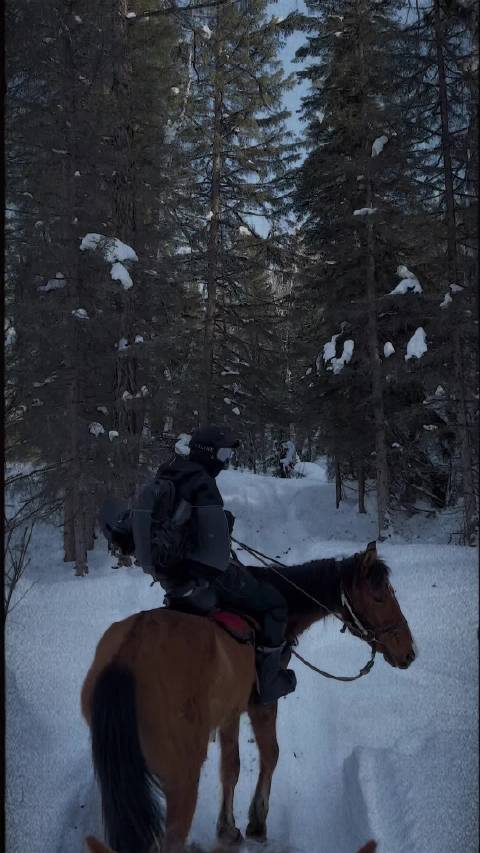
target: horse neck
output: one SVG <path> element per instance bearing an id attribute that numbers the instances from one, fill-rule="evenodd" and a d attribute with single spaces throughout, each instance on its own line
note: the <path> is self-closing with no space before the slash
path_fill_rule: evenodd
<path id="1" fill-rule="evenodd" d="M 325 618 L 340 608 L 341 604 L 341 588 L 352 569 L 352 558 L 343 560 L 325 559 L 280 569 L 283 580 L 269 578 L 283 594 L 287 601 L 289 613 L 287 636 L 289 640 L 293 640 L 309 628 L 312 624 Z"/>

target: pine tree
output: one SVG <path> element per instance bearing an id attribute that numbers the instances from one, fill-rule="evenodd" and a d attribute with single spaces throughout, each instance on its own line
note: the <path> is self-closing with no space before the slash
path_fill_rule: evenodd
<path id="1" fill-rule="evenodd" d="M 410 113 L 408 94 L 402 84 L 415 58 L 408 52 L 408 35 L 400 28 L 395 15 L 398 3 L 388 2 L 370 4 L 357 0 L 334 0 L 328 3 L 311 2 L 306 5 L 316 16 L 303 23 L 313 34 L 297 56 L 312 60 L 300 73 L 312 82 L 310 93 L 304 100 L 304 116 L 308 123 L 308 153 L 297 180 L 297 208 L 301 218 L 300 237 L 307 260 L 303 277 L 303 300 L 314 305 L 319 320 L 311 324 L 311 337 L 316 336 L 316 348 L 311 355 L 311 368 L 315 367 L 314 396 L 321 395 L 322 422 L 327 420 L 329 410 L 334 420 L 325 431 L 332 436 L 329 452 L 334 456 L 357 444 L 359 416 L 362 424 L 361 451 L 357 463 L 363 482 L 366 462 L 375 459 L 379 532 L 382 536 L 388 519 L 391 485 L 389 481 L 390 455 L 389 413 L 386 409 L 386 387 L 392 368 L 382 349 L 392 339 L 390 315 L 397 310 L 387 296 L 394 289 L 396 269 L 410 265 L 420 253 L 424 237 L 414 180 L 417 157 L 414 141 L 405 132 L 405 122 Z M 401 344 L 403 351 L 418 322 L 419 306 L 413 293 L 405 297 L 409 302 L 409 327 Z M 331 395 L 332 409 L 323 407 L 323 394 Z"/>
<path id="2" fill-rule="evenodd" d="M 474 320 L 477 305 L 476 284 L 478 273 L 477 227 L 478 195 L 478 150 L 473 138 L 478 128 L 478 85 L 474 69 L 478 66 L 478 52 L 473 34 L 473 7 L 434 0 L 423 6 L 412 28 L 417 40 L 419 58 L 417 71 L 412 77 L 411 86 L 413 94 L 425 107 L 416 125 L 424 135 L 421 170 L 431 212 L 435 218 L 438 235 L 432 254 L 430 269 L 435 277 L 442 302 L 437 302 L 437 322 L 443 338 L 440 354 L 442 364 L 453 363 L 454 372 L 438 369 L 436 378 L 451 399 L 450 416 L 444 429 L 454 431 L 459 460 L 455 465 L 461 475 L 464 508 L 466 541 L 472 541 L 478 525 L 478 496 L 475 489 L 474 465 L 478 465 L 477 424 L 477 406 L 469 389 L 475 384 L 476 364 L 473 356 L 478 340 L 478 332 Z M 457 490 L 454 482 L 450 494 L 455 497 Z"/>
<path id="3" fill-rule="evenodd" d="M 202 228 L 198 227 L 193 249 L 198 285 L 204 289 L 205 306 L 201 394 L 197 396 L 196 408 L 204 419 L 232 419 L 233 407 L 244 413 L 241 398 L 244 388 L 238 389 L 235 407 L 226 404 L 222 378 L 225 329 L 230 336 L 244 321 L 238 317 L 237 306 L 243 301 L 244 281 L 260 275 L 266 256 L 264 241 L 253 224 L 254 217 L 268 217 L 281 201 L 282 177 L 295 158 L 295 145 L 285 128 L 286 113 L 281 106 L 282 93 L 291 82 L 284 80 L 277 54 L 283 40 L 282 29 L 277 20 L 267 17 L 265 0 L 254 0 L 248 4 L 238 3 L 220 6 L 208 15 L 205 10 L 194 19 L 195 35 L 195 54 L 192 60 L 196 77 L 186 109 L 188 119 L 184 128 L 177 129 L 178 140 L 189 152 L 196 174 L 196 181 L 193 188 L 201 209 Z"/>
<path id="4" fill-rule="evenodd" d="M 165 135 L 167 119 L 181 109 L 171 89 L 185 65 L 178 55 L 179 31 L 176 22 L 140 22 L 138 31 L 126 31 L 125 7 L 113 1 L 99 12 L 88 3 L 62 4 L 52 0 L 41 7 L 22 4 L 10 13 L 12 37 L 9 54 L 8 135 L 10 150 L 8 201 L 13 217 L 8 249 L 9 293 L 10 334 L 12 434 L 24 451 L 48 464 L 51 493 L 64 495 L 65 560 L 75 560 L 77 574 L 86 572 L 86 552 L 93 544 L 96 509 L 104 494 L 122 482 L 124 495 L 133 490 L 149 405 L 156 405 L 148 427 L 168 413 L 174 399 L 170 371 L 189 351 L 184 313 L 199 300 L 189 290 L 174 251 L 179 241 L 176 219 L 176 163 L 184 186 L 186 165 Z M 109 257 L 119 237 L 135 247 L 137 262 Z M 40 36 L 31 52 L 16 44 L 14 33 L 29 31 L 33 23 Z M 143 72 L 136 79 L 130 73 L 130 61 Z"/>

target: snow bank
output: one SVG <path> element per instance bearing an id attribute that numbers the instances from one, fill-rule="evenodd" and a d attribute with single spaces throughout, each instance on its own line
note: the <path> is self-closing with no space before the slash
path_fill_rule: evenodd
<path id="1" fill-rule="evenodd" d="M 414 517 L 412 535 L 424 541 L 408 545 L 399 534 L 394 542 L 383 543 L 378 550 L 392 569 L 392 581 L 419 648 L 419 657 L 408 671 L 393 670 L 380 658 L 369 676 L 349 685 L 325 680 L 294 662 L 299 684 L 295 693 L 279 703 L 278 729 L 280 758 L 273 782 L 265 853 L 354 853 L 370 836 L 379 839 L 379 853 L 468 853 L 477 849 L 478 748 L 477 719 L 478 681 L 477 629 L 478 573 L 476 553 L 471 549 L 438 544 L 448 541 L 448 516 L 427 523 Z M 60 528 L 41 525 L 33 533 L 32 562 L 19 595 L 35 582 L 6 623 L 6 782 L 7 850 L 11 853 L 83 853 L 83 838 L 89 831 L 101 837 L 99 801 L 91 767 L 89 735 L 79 710 L 80 688 L 101 634 L 114 621 L 161 604 L 162 593 L 139 568 L 111 570 L 112 561 L 100 536 L 89 558 L 89 578 L 76 578 L 64 563 Z M 296 464 L 304 479 L 283 480 L 229 469 L 217 478 L 227 508 L 235 514 L 235 537 L 287 563 L 355 553 L 375 537 L 375 505 L 367 491 L 367 515 L 358 515 L 353 493 L 335 510 L 335 485 L 327 481 L 325 459 Z M 299 652 L 321 667 L 338 674 L 354 674 L 367 660 L 369 651 L 359 639 L 339 632 L 338 623 L 329 621 L 312 627 L 301 639 Z M 191 839 L 212 850 L 219 802 L 218 743 L 212 743 L 203 770 Z M 238 824 L 244 830 L 257 775 L 257 757 L 247 717 L 241 721 L 241 772 L 234 805 Z M 253 853 L 253 844 L 241 844 L 238 853 Z"/>

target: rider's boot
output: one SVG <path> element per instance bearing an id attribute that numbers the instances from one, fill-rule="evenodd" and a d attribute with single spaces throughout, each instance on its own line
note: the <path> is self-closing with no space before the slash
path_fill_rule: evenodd
<path id="1" fill-rule="evenodd" d="M 256 648 L 257 690 L 256 703 L 263 705 L 272 704 L 282 697 L 294 691 L 296 687 L 296 677 L 294 671 L 282 667 L 282 657 L 284 660 L 286 649 L 286 643 L 279 646 L 273 647 L 262 646 Z"/>

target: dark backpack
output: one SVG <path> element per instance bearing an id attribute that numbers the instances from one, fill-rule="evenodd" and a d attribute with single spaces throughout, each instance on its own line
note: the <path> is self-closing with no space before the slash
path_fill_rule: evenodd
<path id="1" fill-rule="evenodd" d="M 144 572 L 153 576 L 167 576 L 186 555 L 189 549 L 191 537 L 191 504 L 183 499 L 177 501 L 174 484 L 167 478 L 157 476 L 157 478 L 143 487 L 134 505 L 131 513 L 133 538 L 135 543 L 135 553 L 137 562 L 142 566 Z"/>

